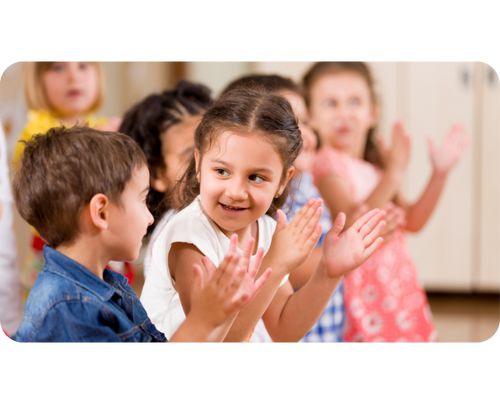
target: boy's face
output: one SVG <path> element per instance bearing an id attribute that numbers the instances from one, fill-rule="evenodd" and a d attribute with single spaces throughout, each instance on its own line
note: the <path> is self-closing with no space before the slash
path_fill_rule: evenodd
<path id="1" fill-rule="evenodd" d="M 139 169 L 135 169 L 131 179 L 127 184 L 121 196 L 121 207 L 112 202 L 109 210 L 108 229 L 110 232 L 109 245 L 108 247 L 113 260 L 120 261 L 133 261 L 137 259 L 142 244 L 142 240 L 147 231 L 147 227 L 152 224 L 154 220 L 146 205 L 146 199 L 149 189 L 149 171 L 146 165 L 142 165 Z"/>

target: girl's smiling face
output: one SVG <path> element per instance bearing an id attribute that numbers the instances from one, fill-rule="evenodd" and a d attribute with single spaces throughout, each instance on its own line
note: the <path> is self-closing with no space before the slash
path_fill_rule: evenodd
<path id="1" fill-rule="evenodd" d="M 203 206 L 209 216 L 228 238 L 234 233 L 238 234 L 239 244 L 244 243 L 250 235 L 252 223 L 264 216 L 271 205 L 274 197 L 282 192 L 295 169 L 291 166 L 287 171 L 283 182 L 282 177 L 284 166 L 279 155 L 273 146 L 261 136 L 249 135 L 242 135 L 229 131 L 224 131 L 218 138 L 212 148 L 203 154 L 200 165 L 200 152 L 195 150 L 196 165 L 200 181 L 200 193 Z"/>
<path id="2" fill-rule="evenodd" d="M 372 101 L 368 84 L 362 76 L 353 72 L 341 72 L 322 75 L 313 84 L 310 91 L 310 110 L 311 124 L 317 131 L 323 144 L 331 146 L 343 151 L 356 158 L 362 158 L 368 131 L 376 122 L 376 107 Z"/>

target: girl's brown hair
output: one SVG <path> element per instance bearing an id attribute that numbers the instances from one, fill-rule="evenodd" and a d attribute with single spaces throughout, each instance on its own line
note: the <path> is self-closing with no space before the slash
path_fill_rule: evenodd
<path id="1" fill-rule="evenodd" d="M 283 163 L 282 181 L 284 180 L 287 172 L 302 149 L 302 139 L 296 118 L 290 105 L 284 97 L 267 92 L 244 88 L 236 88 L 222 95 L 205 113 L 202 120 L 195 133 L 195 148 L 200 152 L 200 166 L 204 154 L 215 144 L 219 136 L 226 131 L 231 131 L 243 136 L 252 135 L 261 136 L 275 148 Z M 200 187 L 196 178 L 197 174 L 195 157 L 193 156 L 183 177 L 178 185 L 182 187 L 180 194 L 182 203 L 181 210 L 189 205 L 200 194 Z M 289 192 L 290 183 L 288 183 L 279 197 L 274 199 L 266 214 L 274 216 L 277 210 L 282 207 L 286 200 Z"/>
<path id="2" fill-rule="evenodd" d="M 42 78 L 44 73 L 46 73 L 54 62 L 23 62 L 24 92 L 27 105 L 29 109 L 52 111 L 52 108 L 46 96 Z M 101 106 L 104 100 L 105 94 L 105 77 L 103 69 L 99 62 L 93 62 L 96 67 L 98 75 L 98 95 L 95 103 L 88 112 L 92 112 L 98 110 Z"/>
<path id="3" fill-rule="evenodd" d="M 362 62 L 318 62 L 312 66 L 303 78 L 304 96 L 307 106 L 310 107 L 310 95 L 311 89 L 314 84 L 319 78 L 329 74 L 336 74 L 346 72 L 351 72 L 360 75 L 365 81 L 369 90 L 371 101 L 374 105 L 378 103 L 378 98 L 374 89 L 374 81 L 368 65 Z M 363 159 L 380 168 L 384 168 L 383 160 L 375 140 L 376 124 L 368 131 Z"/>

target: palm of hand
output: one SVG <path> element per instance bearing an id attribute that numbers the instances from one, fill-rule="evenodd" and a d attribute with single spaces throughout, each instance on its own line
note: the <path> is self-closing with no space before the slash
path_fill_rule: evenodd
<path id="1" fill-rule="evenodd" d="M 433 143 L 430 139 L 428 140 L 431 162 L 436 172 L 443 173 L 447 173 L 458 161 L 469 144 L 469 140 L 466 135 L 465 128 L 461 125 L 454 125 L 451 130 L 439 148 L 435 147 Z"/>
<path id="2" fill-rule="evenodd" d="M 330 231 L 326 234 L 323 246 L 323 261 L 330 277 L 340 277 L 360 266 L 369 258 L 382 243 L 383 239 L 379 236 L 386 224 L 382 219 L 386 212 L 375 209 L 360 217 L 348 230 L 341 232 L 345 223 L 345 214 L 339 213 Z"/>

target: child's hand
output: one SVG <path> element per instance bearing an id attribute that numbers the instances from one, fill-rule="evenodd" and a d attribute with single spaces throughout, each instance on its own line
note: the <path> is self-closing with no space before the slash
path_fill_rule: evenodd
<path id="1" fill-rule="evenodd" d="M 385 216 L 385 211 L 374 209 L 364 215 L 359 219 L 348 229 L 341 233 L 345 223 L 345 214 L 341 212 L 337 216 L 330 231 L 326 234 L 323 246 L 323 253 L 322 260 L 327 269 L 329 276 L 333 278 L 341 277 L 352 270 L 362 265 L 375 251 L 382 244 L 383 240 L 379 235 L 385 226 L 385 222 L 380 220 Z"/>
<path id="2" fill-rule="evenodd" d="M 96 129 L 103 131 L 107 131 L 116 132 L 118 131 L 122 121 L 121 118 L 117 117 L 112 117 L 105 123 L 96 127 Z"/>
<path id="3" fill-rule="evenodd" d="M 462 125 L 454 125 L 444 140 L 440 148 L 436 147 L 430 138 L 427 139 L 431 161 L 435 173 L 446 175 L 453 166 L 457 163 L 464 152 L 468 147 L 470 143 L 470 139 L 466 135 L 465 127 Z"/>
<path id="4" fill-rule="evenodd" d="M 197 263 L 193 267 L 196 275 L 191 298 L 191 307 L 190 314 L 196 317 L 198 315 L 201 321 L 208 322 L 211 327 L 217 327 L 234 317 L 243 307 L 249 303 L 261 288 L 269 277 L 271 272 L 270 267 L 254 282 L 254 278 L 259 268 L 263 254 L 263 249 L 259 249 L 256 258 L 249 269 L 250 255 L 254 240 L 250 239 L 241 260 L 237 252 L 237 234 L 231 237 L 230 249 L 222 262 L 217 269 L 209 258 L 203 256 L 202 261 L 206 269 L 206 273 Z"/>
<path id="5" fill-rule="evenodd" d="M 288 226 L 286 216 L 283 211 L 278 210 L 278 221 L 267 256 L 271 258 L 272 262 L 278 262 L 281 267 L 285 269 L 285 275 L 291 272 L 305 261 L 312 251 L 320 237 L 322 228 L 319 223 L 323 210 L 321 206 L 323 200 L 319 199 L 310 199 L 306 205 L 296 214 Z"/>
<path id="6" fill-rule="evenodd" d="M 406 226 L 406 215 L 404 210 L 390 201 L 385 209 L 386 215 L 384 218 L 386 225 L 379 235 L 383 238 L 383 244 L 387 243 L 396 237 L 397 231 L 400 228 Z"/>
<path id="7" fill-rule="evenodd" d="M 401 174 L 404 172 L 410 157 L 411 145 L 411 140 L 409 135 L 401 121 L 396 121 L 393 128 L 391 149 L 386 152 L 382 152 L 383 157 L 385 153 L 387 169 L 391 170 L 396 173 Z"/>

